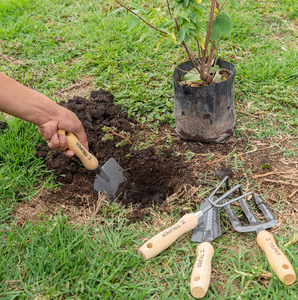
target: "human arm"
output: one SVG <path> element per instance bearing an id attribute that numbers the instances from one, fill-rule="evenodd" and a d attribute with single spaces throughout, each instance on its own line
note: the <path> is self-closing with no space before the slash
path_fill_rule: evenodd
<path id="1" fill-rule="evenodd" d="M 84 146 L 88 149 L 87 137 L 81 122 L 73 112 L 57 104 L 46 96 L 26 87 L 20 83 L 0 72 L 0 110 L 6 113 L 30 122 L 38 126 L 40 133 L 50 148 L 65 152 L 68 157 L 74 156 L 74 152 L 71 150 L 67 150 L 67 141 L 65 135 L 58 137 L 57 130 L 60 129 L 73 132 Z"/>

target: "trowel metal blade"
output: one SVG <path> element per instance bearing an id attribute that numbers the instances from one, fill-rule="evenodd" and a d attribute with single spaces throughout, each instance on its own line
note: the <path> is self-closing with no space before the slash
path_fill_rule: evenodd
<path id="1" fill-rule="evenodd" d="M 219 209 L 215 207 L 213 207 L 205 213 L 203 217 L 194 229 L 193 234 L 191 240 L 194 242 L 201 242 L 206 241 L 210 242 L 215 239 L 219 236 L 221 235 L 221 231 L 220 218 Z M 200 210 L 202 210 L 210 205 L 208 199 L 206 199 L 201 203 Z M 213 197 L 213 201 L 216 201 L 217 197 Z"/>
<path id="2" fill-rule="evenodd" d="M 111 201 L 115 201 L 116 193 L 118 189 L 120 184 L 127 180 L 123 173 L 123 170 L 121 166 L 117 163 L 115 159 L 111 158 L 101 167 L 102 172 L 101 173 L 96 175 L 96 178 L 94 184 L 94 189 L 101 192 L 105 194 L 107 194 L 107 198 Z"/>

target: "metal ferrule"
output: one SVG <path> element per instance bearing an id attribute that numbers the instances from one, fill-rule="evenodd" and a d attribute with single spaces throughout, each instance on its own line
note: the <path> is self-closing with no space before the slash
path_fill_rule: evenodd
<path id="1" fill-rule="evenodd" d="M 98 165 L 99 166 L 95 169 L 93 170 L 96 172 L 97 176 L 101 177 L 102 178 L 106 181 L 109 181 L 109 178 L 102 168 Z"/>

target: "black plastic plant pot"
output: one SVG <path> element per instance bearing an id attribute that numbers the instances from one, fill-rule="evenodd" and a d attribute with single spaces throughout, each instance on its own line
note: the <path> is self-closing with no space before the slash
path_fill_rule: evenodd
<path id="1" fill-rule="evenodd" d="M 216 64 L 220 67 L 233 72 L 228 79 L 224 81 L 206 86 L 198 87 L 194 87 L 182 85 L 179 82 L 182 76 L 193 68 L 193 63 L 189 61 L 179 64 L 175 69 L 173 74 L 174 94 L 175 122 L 176 132 L 182 139 L 203 142 L 222 142 L 230 136 L 234 129 L 236 121 L 236 115 L 234 103 L 234 86 L 235 70 L 234 65 L 228 62 L 218 59 Z"/>

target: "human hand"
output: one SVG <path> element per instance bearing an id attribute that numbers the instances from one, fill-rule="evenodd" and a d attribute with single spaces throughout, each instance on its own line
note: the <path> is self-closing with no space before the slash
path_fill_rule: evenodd
<path id="1" fill-rule="evenodd" d="M 88 147 L 87 138 L 82 123 L 74 113 L 67 109 L 59 105 L 46 96 L 25 86 L 11 78 L 0 72 L 0 110 L 6 113 L 30 122 L 37 125 L 40 133 L 50 148 L 65 152 L 66 156 L 71 157 L 75 154 L 72 150 L 67 149 L 67 140 L 65 135 L 58 137 L 57 130 L 60 129 L 74 133 L 88 151 Z"/>
<path id="2" fill-rule="evenodd" d="M 84 130 L 83 126 L 81 122 L 75 114 L 69 110 L 61 106 L 57 105 L 57 111 L 55 116 L 51 118 L 46 122 L 40 125 L 38 125 L 39 131 L 43 138 L 47 143 L 50 148 L 63 152 L 65 151 L 66 156 L 71 157 L 75 155 L 74 151 L 67 149 L 67 139 L 65 135 L 58 136 L 57 130 L 60 129 L 71 132 L 76 135 L 79 140 L 84 146 L 89 151 L 88 144 L 86 134 Z"/>

